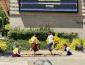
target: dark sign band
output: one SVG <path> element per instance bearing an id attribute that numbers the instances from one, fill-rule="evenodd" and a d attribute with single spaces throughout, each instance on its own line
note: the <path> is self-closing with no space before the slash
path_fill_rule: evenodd
<path id="1" fill-rule="evenodd" d="M 50 11 L 55 12 L 78 12 L 78 1 L 76 0 L 20 0 L 19 3 L 20 7 L 19 8 L 22 13 L 23 10 L 23 12 L 27 11 L 25 12 L 29 11 L 27 12 L 36 11 L 47 11 L 52 12 Z"/>

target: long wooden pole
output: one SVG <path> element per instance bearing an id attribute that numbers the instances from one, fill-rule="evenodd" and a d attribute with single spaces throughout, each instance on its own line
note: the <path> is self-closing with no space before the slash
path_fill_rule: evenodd
<path id="1" fill-rule="evenodd" d="M 8 11 L 7 13 L 8 9 L 7 5 L 6 0 L 1 1 L 3 0 L 1 0 L 0 3 L 0 5 L 5 13 L 5 14 L 9 19 Z M 6 10 L 6 8 L 7 8 L 7 9 Z"/>

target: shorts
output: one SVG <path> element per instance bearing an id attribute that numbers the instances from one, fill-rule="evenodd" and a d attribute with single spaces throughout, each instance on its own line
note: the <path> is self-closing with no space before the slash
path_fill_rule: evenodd
<path id="1" fill-rule="evenodd" d="M 68 51 L 67 52 L 67 56 L 72 55 L 72 52 Z"/>
<path id="2" fill-rule="evenodd" d="M 39 45 L 35 43 L 32 43 L 32 46 L 31 46 L 34 51 L 35 52 L 39 50 Z"/>
<path id="3" fill-rule="evenodd" d="M 48 50 L 51 51 L 52 51 L 52 47 L 53 43 L 49 43 L 47 46 Z"/>
<path id="4" fill-rule="evenodd" d="M 12 57 L 21 57 L 21 55 L 19 54 L 12 54 Z"/>

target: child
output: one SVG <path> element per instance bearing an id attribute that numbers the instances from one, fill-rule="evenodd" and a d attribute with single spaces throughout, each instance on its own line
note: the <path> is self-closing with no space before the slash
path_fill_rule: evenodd
<path id="1" fill-rule="evenodd" d="M 64 51 L 68 52 L 67 53 L 67 57 L 68 56 L 72 55 L 72 53 L 70 49 L 71 48 L 66 45 L 68 44 L 64 44 Z"/>
<path id="2" fill-rule="evenodd" d="M 32 43 L 31 46 L 32 50 L 33 48 L 34 54 L 35 56 L 36 51 L 40 50 L 39 49 L 39 41 L 35 35 L 31 38 Z"/>
<path id="3" fill-rule="evenodd" d="M 51 31 L 50 33 L 49 31 L 48 36 L 48 43 L 47 47 L 51 54 L 52 55 L 53 55 L 52 50 L 53 42 L 54 44 L 53 39 L 54 38 Z"/>
<path id="4" fill-rule="evenodd" d="M 19 45 L 16 45 L 16 46 L 13 51 L 12 53 L 12 57 L 20 57 L 21 56 L 20 53 L 19 49 Z"/>

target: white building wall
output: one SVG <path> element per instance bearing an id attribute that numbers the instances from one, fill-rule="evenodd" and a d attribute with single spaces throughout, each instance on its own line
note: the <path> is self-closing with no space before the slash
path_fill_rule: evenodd
<path id="1" fill-rule="evenodd" d="M 9 19 L 10 23 L 13 28 L 17 27 L 20 28 L 24 28 L 24 26 L 21 16 L 20 18 L 19 7 L 18 0 L 10 0 L 10 9 L 9 14 L 10 12 L 10 18 Z"/>

